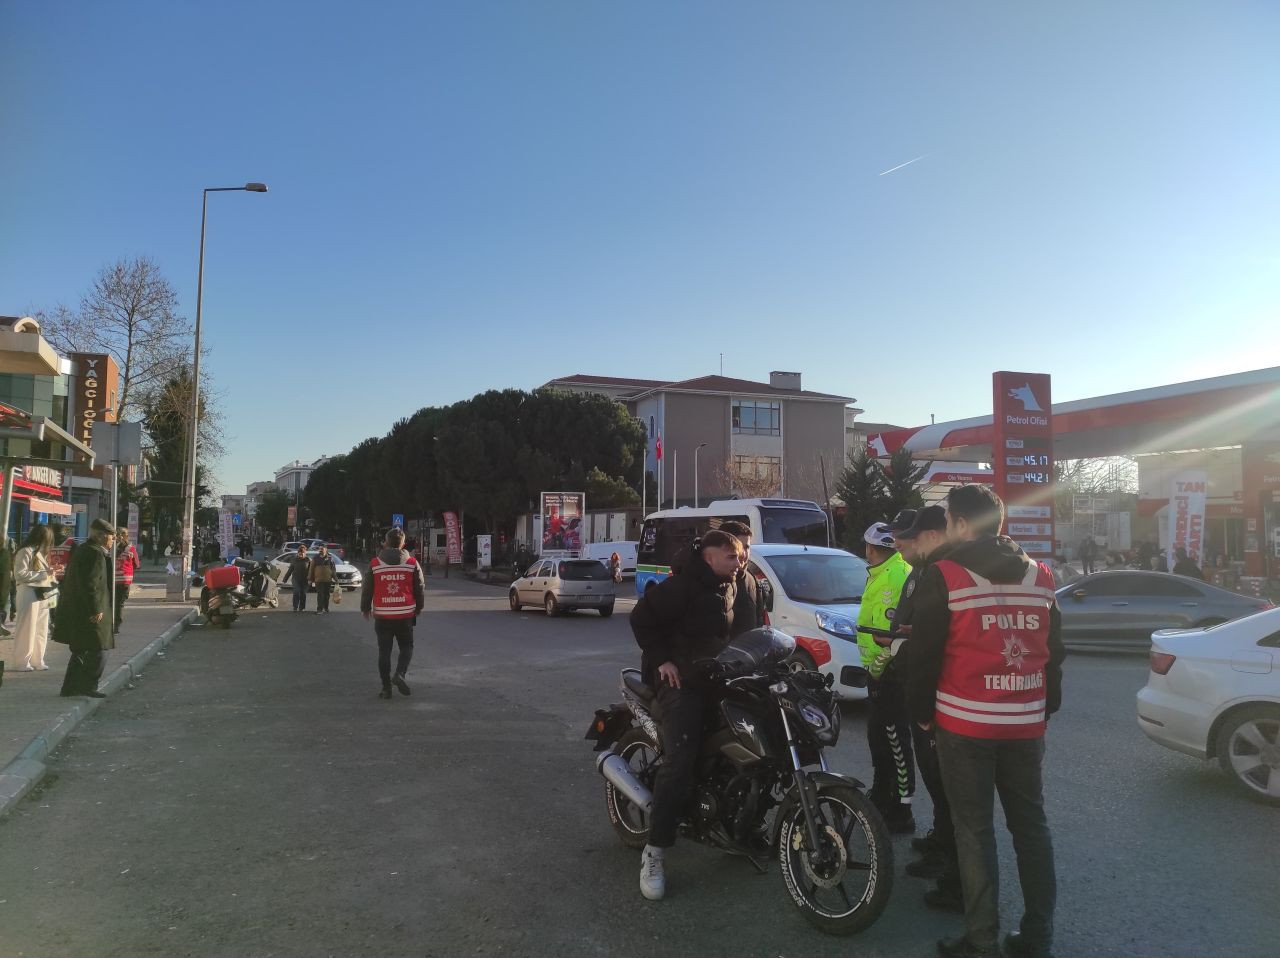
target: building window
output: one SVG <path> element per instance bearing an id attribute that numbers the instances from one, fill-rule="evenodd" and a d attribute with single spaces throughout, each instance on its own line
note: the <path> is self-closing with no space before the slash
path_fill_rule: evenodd
<path id="1" fill-rule="evenodd" d="M 782 457 L 735 455 L 733 459 L 735 484 L 758 494 L 772 494 L 770 490 L 776 489 L 781 483 Z"/>
<path id="2" fill-rule="evenodd" d="M 781 404 L 777 402 L 739 401 L 735 400 L 732 404 L 732 430 L 736 434 L 780 436 L 781 418 Z"/>

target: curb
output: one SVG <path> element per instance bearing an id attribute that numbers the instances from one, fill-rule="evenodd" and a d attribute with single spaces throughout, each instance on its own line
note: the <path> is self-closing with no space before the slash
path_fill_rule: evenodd
<path id="1" fill-rule="evenodd" d="M 4 817 L 47 774 L 45 760 L 78 725 L 98 708 L 105 699 L 86 699 L 72 704 L 51 721 L 0 773 L 0 818 Z M 186 615 L 104 678 L 98 687 L 111 697 L 135 678 L 156 655 L 175 640 L 199 614 L 192 608 Z"/>

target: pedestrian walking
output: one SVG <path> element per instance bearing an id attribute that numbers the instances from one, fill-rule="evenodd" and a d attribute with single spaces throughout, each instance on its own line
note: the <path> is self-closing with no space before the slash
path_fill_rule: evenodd
<path id="1" fill-rule="evenodd" d="M 293 612 L 305 611 L 308 586 L 310 581 L 311 561 L 307 553 L 307 548 L 305 544 L 299 544 L 297 551 L 289 563 L 281 584 L 288 582 L 292 577 L 293 591 Z"/>
<path id="2" fill-rule="evenodd" d="M 867 733 L 873 768 L 873 785 L 868 795 L 880 810 L 891 833 L 910 834 L 916 831 L 912 805 L 915 788 L 915 771 L 910 724 L 903 686 L 896 672 L 891 669 L 891 656 L 867 633 L 859 632 L 857 639 L 863 665 L 868 675 Z M 897 550 L 893 529 L 888 523 L 876 522 L 864 532 L 868 577 L 857 620 L 857 626 L 888 630 L 892 628 L 900 596 L 911 567 Z"/>
<path id="3" fill-rule="evenodd" d="M 612 551 L 609 561 L 609 566 L 611 578 L 614 583 L 617 584 L 622 583 L 621 560 L 620 554 L 616 551 Z"/>
<path id="4" fill-rule="evenodd" d="M 123 606 L 130 594 L 136 571 L 141 567 L 141 560 L 135 547 L 131 544 L 127 528 L 121 527 L 116 529 L 115 593 L 113 634 L 118 634 L 121 627 Z"/>
<path id="5" fill-rule="evenodd" d="M 1084 575 L 1091 575 L 1094 571 L 1098 547 L 1096 542 L 1091 535 L 1087 535 L 1081 542 L 1080 551 L 1080 556 Z"/>
<path id="6" fill-rule="evenodd" d="M 1176 551 L 1176 561 L 1172 571 L 1176 574 L 1204 581 L 1205 577 L 1203 571 L 1189 555 L 1184 548 L 1179 547 Z"/>
<path id="7" fill-rule="evenodd" d="M 10 602 L 9 597 L 11 586 L 13 582 L 14 552 L 11 541 L 7 536 L 0 543 L 0 636 L 7 637 L 12 634 L 5 624 L 9 617 Z"/>
<path id="8" fill-rule="evenodd" d="M 392 528 L 386 535 L 383 549 L 371 561 L 370 575 L 363 581 L 361 597 L 361 611 L 366 619 L 374 618 L 379 653 L 378 667 L 381 687 L 380 699 L 391 699 L 392 683 L 405 696 L 412 694 L 406 678 L 414 647 L 413 630 L 425 603 L 425 582 L 420 565 L 404 548 L 405 536 L 400 528 Z M 393 643 L 399 646 L 394 676 L 391 671 L 391 651 Z"/>
<path id="9" fill-rule="evenodd" d="M 310 581 L 315 586 L 317 607 L 315 615 L 324 614 L 329 612 L 330 599 L 336 578 L 336 563 L 326 546 L 321 545 L 310 569 Z"/>
<path id="10" fill-rule="evenodd" d="M 60 695 L 66 696 L 106 697 L 96 689 L 104 670 L 105 652 L 115 647 L 110 592 L 113 564 L 114 528 L 105 519 L 94 519 L 90 527 L 90 539 L 74 550 L 68 562 L 60 593 L 54 638 L 69 647 L 70 655 Z"/>
<path id="11" fill-rule="evenodd" d="M 15 555 L 13 576 L 17 590 L 17 619 L 14 630 L 15 648 L 15 671 L 46 670 L 45 658 L 50 625 L 50 611 L 56 600 L 57 586 L 49 557 L 53 541 L 53 531 L 45 524 L 35 524 L 31 529 L 22 547 Z"/>
<path id="12" fill-rule="evenodd" d="M 1048 958 L 1052 944 L 1056 889 L 1052 840 L 1043 805 L 1042 770 L 1046 721 L 1060 706 L 1063 649 L 1051 570 L 1027 557 L 1012 540 L 999 534 L 1004 518 L 1004 504 L 988 486 L 968 485 L 953 488 L 947 495 L 948 538 L 953 549 L 923 573 L 915 590 L 910 641 L 909 699 L 914 719 L 923 730 L 935 729 L 940 769 L 953 820 L 964 903 L 965 935 L 937 943 L 944 958 L 996 958 L 999 954 L 999 869 L 993 817 L 994 796 L 998 793 L 1013 843 L 1025 906 L 1019 932 L 1005 937 L 1003 954 L 1015 958 Z"/>

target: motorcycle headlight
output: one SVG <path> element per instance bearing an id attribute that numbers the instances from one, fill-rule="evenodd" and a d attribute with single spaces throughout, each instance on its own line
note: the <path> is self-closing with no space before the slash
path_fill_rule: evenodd
<path id="1" fill-rule="evenodd" d="M 855 620 L 847 616 L 822 610 L 818 610 L 815 614 L 816 621 L 819 629 L 828 634 L 849 641 L 857 642 L 857 624 Z"/>
<path id="2" fill-rule="evenodd" d="M 808 724 L 816 729 L 822 729 L 828 724 L 828 720 L 821 710 L 813 706 L 807 704 L 801 706 L 800 711 L 802 716 Z"/>

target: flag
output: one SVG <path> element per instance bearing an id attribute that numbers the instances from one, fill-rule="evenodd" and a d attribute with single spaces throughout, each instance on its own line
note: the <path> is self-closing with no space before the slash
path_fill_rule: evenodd
<path id="1" fill-rule="evenodd" d="M 660 461 L 663 459 L 662 443 L 660 434 L 656 439 L 655 445 L 656 453 L 656 459 Z"/>

